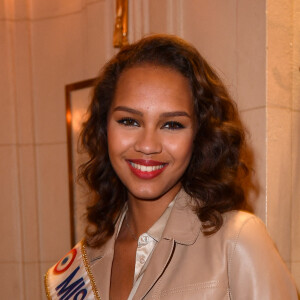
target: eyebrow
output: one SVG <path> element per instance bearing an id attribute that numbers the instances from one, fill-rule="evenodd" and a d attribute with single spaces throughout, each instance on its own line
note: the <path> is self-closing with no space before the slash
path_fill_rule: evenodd
<path id="1" fill-rule="evenodd" d="M 184 116 L 190 118 L 192 117 L 187 113 L 183 111 L 173 111 L 175 112 L 170 112 L 162 113 L 161 116 L 164 117 L 171 117 Z"/>
<path id="2" fill-rule="evenodd" d="M 118 106 L 112 110 L 114 111 L 112 112 L 119 111 L 123 111 L 131 113 L 136 115 L 143 116 L 143 113 L 137 110 L 124 106 Z"/>
<path id="3" fill-rule="evenodd" d="M 173 117 L 184 116 L 190 118 L 192 117 L 187 113 L 184 111 L 175 111 L 173 112 L 166 112 L 161 114 L 160 117 Z M 143 113 L 137 110 L 124 106 L 118 106 L 112 110 L 115 112 L 116 111 L 123 111 L 131 113 L 136 115 L 143 116 Z"/>

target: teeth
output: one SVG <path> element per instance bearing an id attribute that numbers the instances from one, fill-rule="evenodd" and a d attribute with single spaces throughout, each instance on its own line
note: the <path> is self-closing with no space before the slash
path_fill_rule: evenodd
<path id="1" fill-rule="evenodd" d="M 150 172 L 160 169 L 164 167 L 164 165 L 152 166 L 146 166 L 137 164 L 130 162 L 131 166 L 133 166 L 135 168 L 144 172 Z"/>

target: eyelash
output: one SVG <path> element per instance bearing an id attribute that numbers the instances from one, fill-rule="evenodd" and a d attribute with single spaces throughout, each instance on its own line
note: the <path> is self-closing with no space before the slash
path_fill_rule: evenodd
<path id="1" fill-rule="evenodd" d="M 135 123 L 139 125 L 139 123 L 135 120 L 131 118 L 123 118 L 117 121 L 117 122 L 122 125 L 131 127 L 138 126 L 133 123 Z"/>
<path id="2" fill-rule="evenodd" d="M 182 124 L 176 121 L 171 121 L 167 122 L 162 126 L 169 129 L 170 130 L 177 130 L 182 129 L 185 127 Z M 165 126 L 167 125 L 168 127 Z"/>
<path id="3" fill-rule="evenodd" d="M 180 122 L 174 121 L 169 121 L 164 124 L 163 124 L 162 128 L 165 128 L 171 130 L 179 130 L 185 128 Z M 128 118 L 123 118 L 117 121 L 117 122 L 122 125 L 130 127 L 138 127 L 139 125 L 138 121 L 134 120 L 136 119 Z"/>

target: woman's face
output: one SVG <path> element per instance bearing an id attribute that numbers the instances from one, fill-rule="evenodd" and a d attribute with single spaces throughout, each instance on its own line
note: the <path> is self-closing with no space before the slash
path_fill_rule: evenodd
<path id="1" fill-rule="evenodd" d="M 108 147 L 111 163 L 116 173 L 127 189 L 130 196 L 140 199 L 157 199 L 168 193 L 173 193 L 178 191 L 181 185 L 180 180 L 188 165 L 192 154 L 195 131 L 192 95 L 188 80 L 178 72 L 167 68 L 146 65 L 131 68 L 123 72 L 119 79 L 114 99 L 108 117 L 107 131 L 108 137 Z"/>

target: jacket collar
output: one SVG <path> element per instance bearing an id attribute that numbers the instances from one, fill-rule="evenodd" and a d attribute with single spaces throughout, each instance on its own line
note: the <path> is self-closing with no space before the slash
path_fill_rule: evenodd
<path id="1" fill-rule="evenodd" d="M 174 204 L 165 228 L 162 235 L 162 238 L 170 240 L 174 240 L 178 243 L 188 245 L 193 244 L 197 238 L 201 230 L 201 224 L 197 216 L 192 209 L 194 201 L 184 190 L 182 187 L 181 189 L 175 197 Z M 89 256 L 91 264 L 98 259 L 109 253 L 114 251 L 114 245 L 117 233 L 117 229 L 113 235 L 103 246 L 99 248 L 89 249 Z M 121 216 L 117 221 L 115 226 L 116 230 L 120 225 L 121 220 Z M 119 215 L 122 216 L 123 212 Z"/>
<path id="2" fill-rule="evenodd" d="M 201 224 L 197 216 L 192 209 L 193 205 L 193 200 L 182 188 L 176 196 L 175 199 L 175 203 L 166 226 L 163 234 L 163 238 L 168 239 L 174 239 L 177 243 L 186 245 L 190 245 L 194 243 L 199 235 L 201 228 Z"/>

